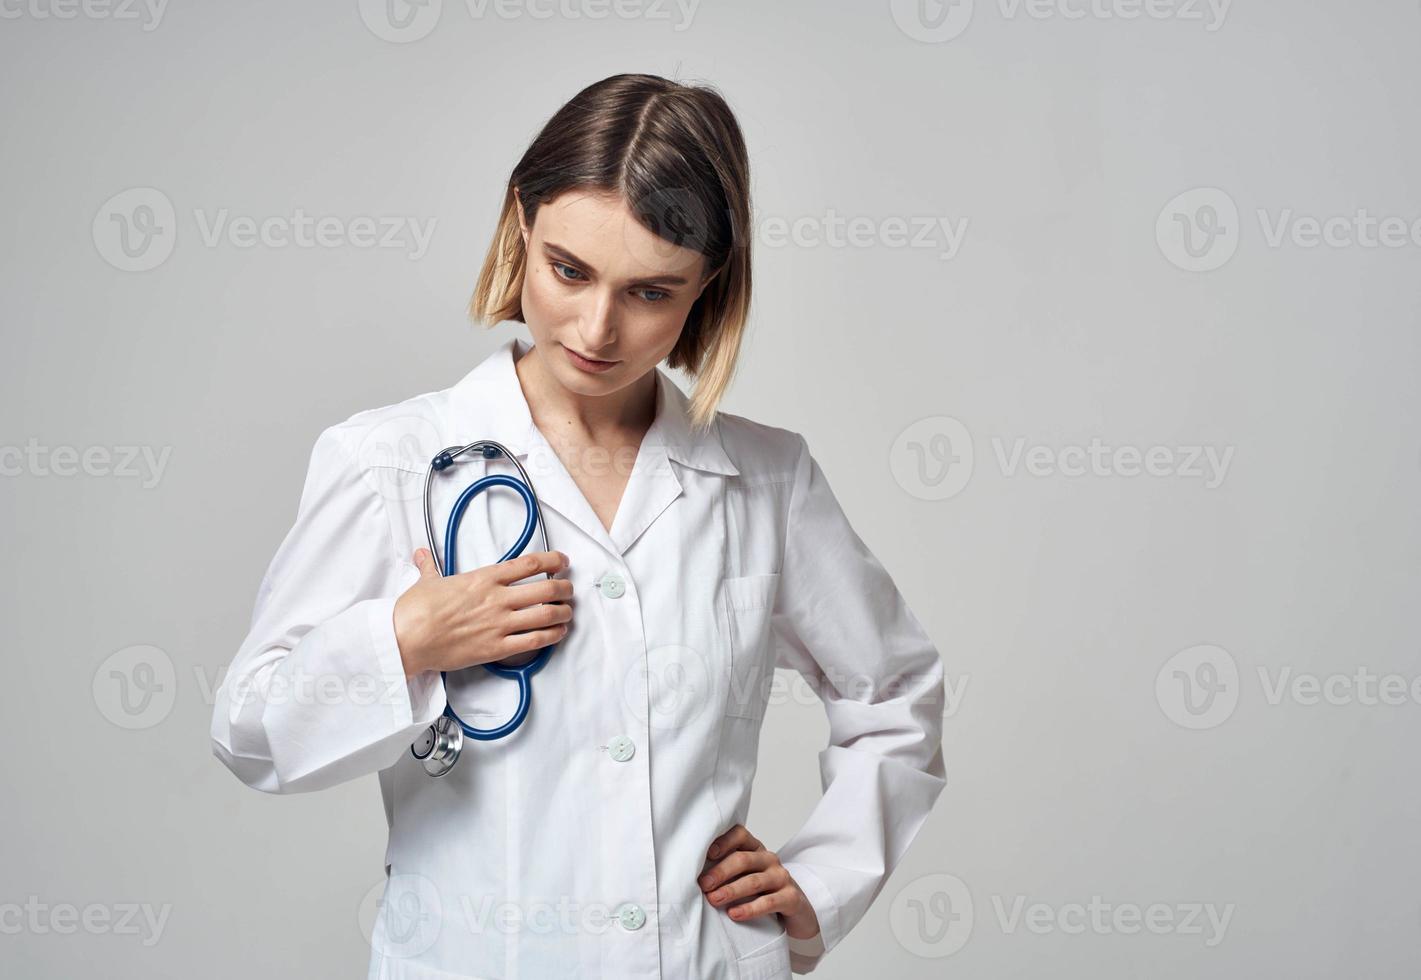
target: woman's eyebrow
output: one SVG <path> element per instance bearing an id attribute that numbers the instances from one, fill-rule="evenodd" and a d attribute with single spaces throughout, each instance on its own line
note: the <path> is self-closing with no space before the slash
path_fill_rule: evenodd
<path id="1" fill-rule="evenodd" d="M 556 244 L 545 241 L 542 245 L 546 251 L 557 255 L 593 274 L 599 274 L 592 266 L 579 258 L 569 250 Z M 677 275 L 667 273 L 648 277 L 640 278 L 632 281 L 631 285 L 667 284 L 676 285 L 686 285 L 690 280 Z"/>

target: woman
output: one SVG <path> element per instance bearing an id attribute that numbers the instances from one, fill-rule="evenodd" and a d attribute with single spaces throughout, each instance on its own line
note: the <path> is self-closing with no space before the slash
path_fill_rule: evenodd
<path id="1" fill-rule="evenodd" d="M 527 327 L 532 343 L 511 337 L 452 387 L 350 417 L 317 438 L 296 519 L 261 584 L 251 629 L 221 686 L 213 721 L 214 753 L 248 785 L 274 794 L 315 790 L 378 771 L 389 825 L 386 886 L 372 941 L 371 977 L 777 978 L 811 970 L 864 914 L 941 793 L 942 666 L 937 651 L 883 568 L 851 528 L 800 434 L 715 410 L 735 365 L 750 298 L 748 161 L 738 124 L 718 94 L 647 75 L 617 75 L 587 87 L 554 116 L 517 164 L 470 309 L 480 322 Z M 772 852 L 744 826 L 773 668 L 794 668 L 816 687 L 830 719 L 831 743 L 820 757 L 825 794 L 797 835 Z M 502 444 L 521 461 L 538 496 L 550 547 L 498 563 L 525 520 L 523 500 L 504 489 L 475 496 L 458 530 L 457 565 L 447 577 L 426 547 L 423 502 L 425 468 L 440 449 L 488 439 Z M 556 644 L 534 679 L 529 714 L 507 738 L 465 741 L 458 764 L 440 779 L 429 776 L 410 748 L 450 704 L 469 726 L 496 728 L 518 707 L 517 685 L 473 665 L 522 662 Z M 433 514 L 448 515 L 460 490 L 485 473 L 519 474 L 509 463 L 468 452 L 433 480 Z M 658 366 L 664 360 L 698 379 L 689 400 Z"/>

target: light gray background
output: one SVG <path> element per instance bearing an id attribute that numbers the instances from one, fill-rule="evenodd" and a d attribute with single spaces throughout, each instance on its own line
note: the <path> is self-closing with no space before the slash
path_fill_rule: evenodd
<path id="1" fill-rule="evenodd" d="M 638 69 L 719 86 L 740 116 L 751 151 L 757 219 L 753 329 L 726 410 L 804 432 L 845 508 L 938 644 L 961 702 L 946 721 L 947 790 L 907 858 L 821 977 L 1404 977 L 1421 969 L 1418 819 L 1418 544 L 1417 243 L 1306 245 L 1306 220 L 1270 244 L 1274 222 L 1343 216 L 1421 219 L 1417 3 L 1236 0 L 1223 17 L 1192 0 L 1146 8 L 1111 0 L 1059 9 L 998 3 L 701 3 L 596 19 L 592 0 L 474 10 L 449 0 L 426 37 L 381 38 L 380 3 L 181 3 L 125 19 L 28 0 L 0 18 L 4 151 L 0 389 L 4 547 L 0 970 L 6 977 L 362 977 L 385 828 L 374 777 L 314 795 L 268 798 L 242 786 L 209 754 L 210 695 L 245 632 L 260 575 L 292 519 L 315 434 L 351 413 L 451 383 L 500 341 L 461 318 L 511 166 L 546 117 L 587 82 Z M 769 708 L 751 828 L 773 848 L 791 835 L 817 798 L 823 712 L 791 691 Z M 205 244 L 200 223 L 218 216 L 287 217 L 438 219 L 426 255 L 381 248 Z M 174 251 L 147 272 L 117 269 L 111 198 L 131 188 L 156 188 L 173 206 Z M 1145 452 L 1231 452 L 1222 481 L 1177 470 L 1131 476 L 1128 457 L 1074 477 L 1045 464 L 1091 442 Z M 162 472 L 54 474 L 64 453 L 130 445 L 169 455 Z M 897 222 L 968 222 L 959 247 L 897 245 Z M 1397 677 L 1398 704 L 1370 704 L 1350 682 L 1360 670 Z M 141 711 L 117 687 L 145 682 L 139 662 L 173 669 Z M 1218 213 L 1214 246 L 1191 257 L 1168 229 L 1207 223 Z M 129 904 L 166 916 L 161 932 L 117 928 Z M 1160 933 L 1121 930 L 1155 904 L 1175 921 Z M 1302 674 L 1324 683 L 1321 702 L 1270 688 Z M 1181 676 L 1204 681 L 1220 669 L 1217 698 L 1186 701 Z M 1230 916 L 1226 930 L 1185 920 L 1193 903 Z M 867 221 L 857 241 L 826 237 L 846 217 Z M 1072 909 L 1095 898 L 1111 910 L 1098 923 Z M 948 438 L 954 461 L 915 462 Z M 1037 465 L 1010 466 L 1019 439 Z"/>

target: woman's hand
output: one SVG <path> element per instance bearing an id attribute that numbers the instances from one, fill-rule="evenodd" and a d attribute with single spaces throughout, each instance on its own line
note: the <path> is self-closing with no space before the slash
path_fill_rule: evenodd
<path id="1" fill-rule="evenodd" d="M 726 909 L 731 918 L 741 921 L 774 912 L 781 916 L 788 935 L 796 939 L 811 939 L 821 931 L 817 915 L 802 891 L 774 852 L 767 849 L 742 824 L 737 824 L 712 842 L 707 859 L 717 862 L 700 876 L 699 883 L 713 905 Z"/>
<path id="2" fill-rule="evenodd" d="M 568 632 L 572 609 L 562 601 L 572 596 L 572 582 L 566 579 L 548 579 L 517 585 L 509 584 L 542 572 L 556 573 L 568 567 L 567 555 L 556 551 L 531 552 L 509 560 L 447 577 L 442 576 L 428 548 L 419 548 L 414 554 L 414 561 L 422 577 L 396 600 L 393 619 L 396 636 L 407 678 L 427 670 L 455 670 L 540 649 L 561 640 Z"/>

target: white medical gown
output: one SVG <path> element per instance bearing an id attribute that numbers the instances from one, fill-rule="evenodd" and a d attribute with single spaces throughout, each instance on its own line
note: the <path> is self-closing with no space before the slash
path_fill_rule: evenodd
<path id="1" fill-rule="evenodd" d="M 609 533 L 533 422 L 513 365 L 530 345 L 515 336 L 450 388 L 356 415 L 322 432 L 315 443 L 296 519 L 261 581 L 251 625 L 218 692 L 211 731 L 214 753 L 246 784 L 269 793 L 304 793 L 377 772 L 389 825 L 386 884 L 372 938 L 371 978 L 780 978 L 811 971 L 860 919 L 921 827 L 942 788 L 943 663 L 884 568 L 851 528 L 801 435 L 724 412 L 704 435 L 690 429 L 686 395 L 658 368 L 657 407 Z M 436 450 L 487 438 L 503 443 L 523 461 L 541 501 L 550 547 L 570 555 L 572 628 L 533 680 L 531 713 L 514 734 L 495 741 L 465 740 L 461 761 L 442 779 L 426 775 L 409 745 L 445 708 L 446 691 L 435 671 L 406 680 L 392 622 L 394 600 L 419 577 L 411 554 L 426 543 L 421 504 L 425 469 Z M 697 884 L 711 840 L 747 817 L 762 721 L 775 666 L 798 670 L 822 697 L 832 736 L 819 758 L 824 795 L 797 833 L 774 849 L 815 909 L 822 933 L 810 941 L 790 940 L 774 913 L 738 923 L 707 901 Z M 459 532 L 459 571 L 497 561 L 524 525 L 523 503 L 512 491 L 496 489 L 474 498 Z M 449 675 L 448 696 L 465 722 L 481 728 L 501 724 L 516 706 L 516 685 L 477 667 Z M 458 492 L 484 473 L 517 471 L 471 453 L 435 479 L 434 510 L 441 549 L 444 520 Z"/>

